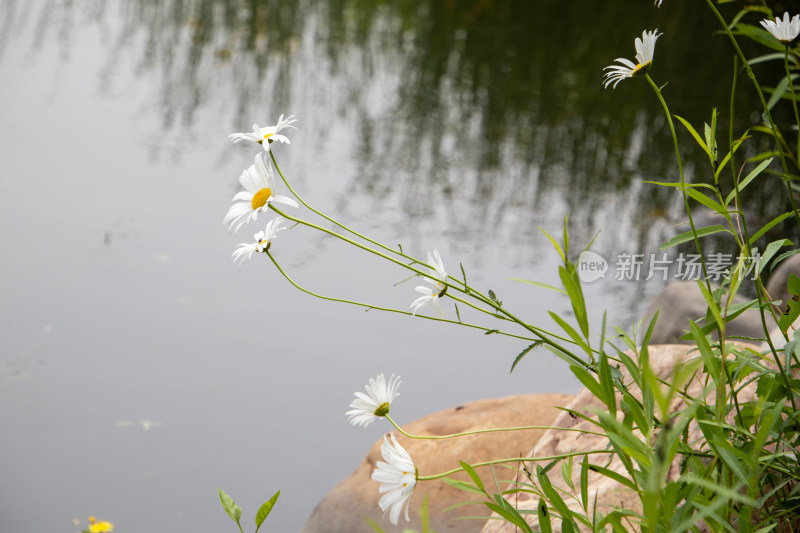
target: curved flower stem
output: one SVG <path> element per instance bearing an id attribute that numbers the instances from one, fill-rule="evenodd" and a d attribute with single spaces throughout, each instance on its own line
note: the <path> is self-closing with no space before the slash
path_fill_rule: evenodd
<path id="1" fill-rule="evenodd" d="M 670 128 L 679 169 L 681 192 L 692 232 L 697 252 L 700 258 L 706 289 L 710 295 L 712 290 L 705 261 L 695 225 L 693 220 L 686 190 L 685 177 L 683 169 L 677 135 L 671 115 L 670 111 L 659 88 L 652 79 L 646 72 L 645 76 L 653 89 L 662 105 Z M 722 370 L 727 377 L 728 374 L 726 363 L 727 359 L 725 355 L 725 321 L 721 325 L 717 325 L 719 338 L 720 358 Z M 723 414 L 725 387 L 718 387 L 717 394 L 718 417 L 722 418 Z"/>
<path id="2" fill-rule="evenodd" d="M 784 65 L 792 99 L 793 108 L 796 122 L 799 129 L 800 127 L 800 115 L 798 115 L 797 99 L 795 94 L 794 85 L 789 67 L 788 57 L 789 55 L 789 43 L 785 44 Z"/>
<path id="3" fill-rule="evenodd" d="M 772 118 L 771 113 L 757 79 L 733 34 L 721 14 L 714 5 L 712 0 L 706 0 L 707 5 L 716 16 L 730 40 L 748 75 L 758 95 L 770 128 L 775 139 L 784 174 L 782 178 L 786 186 L 793 213 L 800 226 L 800 215 L 798 211 L 790 181 L 791 179 L 782 142 L 782 138 Z M 765 330 L 767 343 L 769 345 L 775 361 L 785 381 L 789 391 L 793 390 L 789 385 L 789 378 L 781 363 L 780 358 L 771 340 L 763 314 L 762 307 L 762 325 Z M 796 117 L 797 118 L 796 100 L 792 81 L 790 76 L 788 80 L 791 88 Z M 796 408 L 794 395 L 790 392 L 792 406 Z M 788 56 L 785 60 L 788 77 Z M 759 279 L 760 288 L 764 287 Z M 788 44 L 785 52 L 788 54 Z M 725 358 L 723 356 L 722 360 L 724 365 Z"/>
<path id="4" fill-rule="evenodd" d="M 556 430 L 571 431 L 600 436 L 605 436 L 605 434 L 576 428 L 570 428 L 550 426 L 527 426 L 483 429 L 464 432 L 446 435 L 416 435 L 408 433 L 404 430 L 387 414 L 385 417 L 400 433 L 407 437 L 412 439 L 431 440 L 441 440 L 479 434 L 510 431 L 529 430 L 547 430 L 552 429 Z"/>
<path id="5" fill-rule="evenodd" d="M 330 235 L 389 261 L 427 278 L 428 274 L 416 268 L 397 259 L 329 229 L 323 227 L 303 219 L 288 215 L 270 203 L 268 207 L 284 218 Z M 494 303 L 492 306 L 522 327 L 535 335 L 544 343 L 555 348 L 572 359 L 583 367 L 589 367 L 589 365 L 579 357 L 566 350 L 545 336 L 542 330 L 528 324 Z M 445 280 L 439 280 L 446 286 L 462 293 L 467 294 L 465 290 Z M 482 300 L 491 300 L 465 285 L 470 292 L 468 294 L 475 297 L 480 294 Z M 495 315 L 490 312 L 477 307 L 475 308 L 493 317 Z"/>
<path id="6" fill-rule="evenodd" d="M 506 317 L 498 317 L 496 313 L 488 311 L 463 300 L 449 296 L 477 310 L 499 318 L 512 321 L 540 337 L 541 340 L 548 344 L 553 344 L 541 336 L 543 332 L 560 340 L 574 344 L 572 340 L 557 336 L 528 324 L 510 313 L 486 296 L 470 287 L 467 283 L 451 276 L 447 277 L 462 286 L 463 290 L 445 280 L 441 281 L 447 286 L 483 302 Z M 270 155 L 277 171 L 290 192 L 307 208 L 316 214 L 348 232 L 382 249 L 411 261 L 415 264 L 429 266 L 406 254 L 386 246 L 379 242 L 369 238 L 319 211 L 308 204 L 291 186 L 281 171 L 274 155 L 270 150 Z M 332 232 L 312 223 L 288 216 L 283 213 L 270 204 L 271 208 L 286 218 L 294 221 L 325 232 L 342 239 L 361 248 L 405 267 L 420 275 L 427 276 L 423 272 L 378 251 L 362 245 L 337 233 Z M 588 366 L 582 359 L 558 346 L 552 345 L 583 366 Z"/>
<path id="7" fill-rule="evenodd" d="M 716 16 L 735 49 L 738 56 L 742 62 L 749 78 L 753 84 L 764 110 L 764 114 L 767 119 L 769 128 L 772 132 L 777 144 L 779 155 L 784 173 L 782 178 L 786 186 L 793 212 L 798 223 L 800 226 L 800 215 L 797 208 L 790 180 L 786 158 L 781 141 L 781 137 L 773 120 L 770 111 L 759 84 L 747 60 L 738 44 L 737 40 L 728 26 L 724 18 L 714 5 L 713 0 L 705 0 L 708 6 Z"/>
<path id="8" fill-rule="evenodd" d="M 509 458 L 482 462 L 469 465 L 474 468 L 499 464 L 526 462 L 551 461 L 573 457 L 589 455 L 604 454 L 610 455 L 614 453 L 612 449 L 599 449 L 597 450 L 592 450 L 576 452 L 571 452 L 557 455 L 534 457 L 521 457 Z M 428 481 L 443 478 L 459 472 L 464 471 L 464 468 L 457 468 L 438 474 L 426 476 L 417 476 L 417 481 Z"/>
<path id="9" fill-rule="evenodd" d="M 419 262 L 415 259 L 407 255 L 401 251 L 396 250 L 370 238 L 343 224 L 311 206 L 293 189 L 288 181 L 283 174 L 272 151 L 269 152 L 275 167 L 283 181 L 291 193 L 307 208 L 319 216 L 325 219 L 346 231 L 382 249 L 412 261 Z"/>
<path id="10" fill-rule="evenodd" d="M 705 261 L 702 255 L 702 250 L 692 216 L 685 184 L 685 178 L 677 135 L 672 118 L 671 113 L 659 87 L 657 86 L 648 73 L 645 73 L 645 77 L 653 89 L 663 108 L 668 122 L 673 140 L 674 147 L 679 170 L 679 175 L 681 187 L 681 191 L 684 201 L 685 208 L 688 216 L 690 226 L 692 231 L 697 252 L 700 256 L 703 273 L 709 293 L 711 291 Z"/>
<path id="11" fill-rule="evenodd" d="M 278 270 L 290 284 L 302 292 L 323 300 L 344 303 L 364 308 L 368 310 L 372 309 L 411 316 L 418 316 L 425 319 L 459 325 L 488 332 L 528 341 L 535 341 L 535 339 L 493 329 L 469 323 L 434 317 L 423 315 L 413 315 L 411 312 L 393 308 L 388 308 L 345 299 L 325 296 L 314 292 L 300 285 L 289 276 L 283 269 L 271 253 L 267 249 L 265 252 Z"/>

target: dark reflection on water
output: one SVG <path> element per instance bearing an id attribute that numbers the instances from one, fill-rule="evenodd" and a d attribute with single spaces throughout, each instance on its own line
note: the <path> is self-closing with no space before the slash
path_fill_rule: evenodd
<path id="1" fill-rule="evenodd" d="M 698 124 L 709 117 L 709 102 L 727 111 L 732 65 L 709 67 L 698 57 L 729 57 L 729 44 L 723 36 L 713 36 L 717 23 L 701 9 L 684 2 L 656 11 L 646 2 L 611 2 L 596 10 L 588 2 L 531 1 L 407 1 L 384 4 L 364 0 L 261 2 L 192 0 L 127 2 L 113 8 L 104 2 L 48 8 L 39 15 L 38 32 L 58 37 L 67 57 L 76 11 L 102 25 L 107 17 L 121 17 L 123 25 L 108 37 L 108 58 L 104 76 L 113 80 L 119 57 L 131 56 L 140 75 L 151 77 L 158 90 L 157 108 L 167 136 L 193 125 L 196 114 L 220 99 L 221 93 L 236 106 L 236 124 L 250 124 L 253 108 L 291 109 L 294 84 L 323 77 L 321 90 L 336 94 L 337 112 L 355 120 L 358 130 L 358 174 L 355 186 L 378 202 L 397 188 L 412 225 L 437 205 L 456 206 L 462 218 L 493 226 L 511 216 L 509 240 L 542 222 L 542 211 L 557 219 L 565 209 L 551 213 L 554 200 L 571 208 L 579 239 L 585 240 L 607 223 L 600 214 L 618 220 L 620 204 L 612 201 L 647 179 L 676 181 L 674 156 L 660 106 L 643 80 L 625 81 L 617 91 L 601 89 L 602 68 L 618 56 L 633 56 L 633 39 L 644 28 L 659 28 L 664 34 L 658 44 L 653 77 L 660 83 L 669 82 L 665 92 L 673 111 Z M 628 239 L 646 247 L 665 235 L 649 235 L 653 219 L 674 225 L 675 191 L 646 185 L 624 203 Z M 752 208 L 759 216 L 776 211 L 775 198 L 757 193 Z M 745 79 L 738 91 L 740 110 L 755 100 Z M 698 155 L 689 158 L 688 172 L 706 176 L 705 161 Z M 749 146 L 750 154 L 765 144 L 759 138 Z M 739 117 L 739 127 L 752 123 L 752 117 Z M 324 131 L 320 137 L 337 136 L 337 131 Z M 684 134 L 685 149 L 696 152 Z M 9 21 L 20 8 L 12 3 Z M 314 60 L 307 65 L 303 48 Z"/>
<path id="2" fill-rule="evenodd" d="M 539 320 L 547 309 L 565 310 L 565 302 L 502 283 L 513 275 L 549 281 L 556 263 L 537 227 L 556 233 L 568 211 L 575 244 L 601 232 L 593 248 L 610 258 L 619 251 L 649 253 L 680 229 L 682 203 L 674 190 L 644 184 L 645 180 L 678 181 L 673 149 L 661 108 L 644 80 L 624 80 L 616 90 L 602 89 L 602 69 L 617 57 L 634 57 L 633 39 L 645 28 L 662 30 L 652 74 L 675 112 L 698 125 L 709 117 L 711 103 L 722 111 L 720 142 L 726 134 L 733 55 L 710 15 L 693 2 L 673 2 L 658 11 L 646 0 L 634 2 L 351 0 L 17 2 L 8 0 L 0 14 L 0 64 L 5 80 L 26 77 L 49 86 L 50 111 L 70 116 L 83 104 L 87 122 L 102 124 L 84 141 L 69 127 L 25 137 L 10 174 L 29 176 L 30 161 L 42 161 L 42 144 L 68 145 L 79 151 L 78 162 L 55 172 L 36 164 L 38 184 L 72 215 L 97 189 L 120 204 L 120 214 L 99 216 L 94 202 L 86 207 L 93 224 L 52 217 L 17 238 L 32 247 L 5 265 L 15 283 L 2 285 L 9 320 L 0 325 L 15 357 L 32 346 L 51 367 L 31 369 L 9 355 L 2 422 L 37 427 L 6 446 L 7 457 L 53 456 L 50 443 L 93 465 L 92 444 L 108 468 L 122 471 L 109 485 L 131 481 L 133 494 L 147 493 L 172 530 L 219 511 L 203 499 L 217 482 L 227 488 L 229 472 L 254 464 L 247 511 L 254 512 L 266 484 L 290 482 L 275 517 L 276 530 L 297 530 L 316 500 L 351 469 L 375 434 L 342 434 L 344 405 L 373 371 L 410 373 L 420 390 L 403 396 L 409 418 L 475 397 L 573 386 L 561 364 L 535 358 L 506 382 L 495 384 L 473 358 L 486 357 L 507 379 L 507 367 L 521 347 L 443 331 L 369 314 L 368 318 L 301 299 L 269 270 L 269 295 L 250 298 L 266 277 L 263 265 L 249 264 L 233 275 L 226 248 L 260 229 L 253 227 L 228 240 L 220 224 L 236 175 L 252 156 L 252 147 L 230 147 L 224 134 L 275 120 L 280 112 L 299 114 L 301 128 L 278 156 L 297 183 L 338 216 L 417 253 L 449 245 L 446 263 L 456 269 L 456 254 L 483 284 L 499 284 Z M 337 282 L 351 273 L 351 258 L 321 238 L 297 253 L 289 230 L 280 236 L 292 271 L 308 282 Z M 587 287 L 596 322 L 604 306 L 612 308 L 609 323 L 630 323 L 660 285 L 610 282 Z M 84 443 L 75 427 L 160 417 L 165 423 L 144 436 L 115 433 Z M 53 242 L 64 262 L 34 261 L 43 234 L 63 227 L 88 231 L 94 247 Z M 786 207 L 773 179 L 751 186 L 752 211 L 763 220 Z M 29 197 L 15 179 L 4 177 L 7 228 L 31 214 L 8 199 Z M 707 179 L 707 164 L 682 131 L 688 179 Z M 372 298 L 371 272 L 332 293 Z M 54 65 L 17 66 L 15 54 L 31 58 L 55 48 Z M 737 109 L 750 110 L 755 98 L 746 79 L 739 77 Z M 41 345 L 33 342 L 48 319 L 57 334 L 73 325 L 68 335 Z M 23 305 L 47 286 L 49 318 Z M 310 457 L 304 447 L 317 446 L 326 432 L 336 436 L 330 454 Z M 179 518 L 162 509 L 165 495 L 185 494 Z M 241 441 L 222 433 L 229 416 L 249 431 Z M 112 101 L 131 119 L 123 124 L 103 121 Z M 53 404 L 66 413 L 54 426 L 36 418 Z M 59 95 L 60 86 L 86 76 L 81 95 Z M 8 116 L 41 116 L 38 109 L 17 110 L 15 100 L 3 101 Z M 109 165 L 97 165 L 119 143 L 130 143 L 131 161 L 115 151 Z M 92 388 L 74 392 L 55 369 Z M 86 53 L 86 31 L 95 30 L 99 47 Z M 758 134 L 745 150 L 752 154 L 768 145 Z M 32 372 L 31 391 L 10 377 Z M 759 117 L 737 115 L 737 128 L 752 126 Z M 319 479 L 298 481 L 301 462 Z M 266 340 L 253 334 L 267 322 L 275 327 Z M 314 435 L 308 435 L 308 412 L 319 414 Z M 153 483 L 139 479 L 140 470 L 158 471 Z M 138 376 L 151 395 L 125 383 Z M 132 465 L 108 453 L 138 454 Z M 58 479 L 51 488 L 66 491 L 71 480 Z M 420 346 L 433 347 L 441 369 Z M 23 396 L 27 412 L 10 409 Z M 273 437 L 295 431 L 298 442 Z M 5 140 L 19 141 L 16 131 L 4 131 Z M 710 68 L 704 57 L 724 58 Z M 237 443 L 234 468 L 227 455 Z M 132 142 L 130 129 L 144 130 Z M 48 283 L 67 275 L 69 283 Z M 273 298 L 287 309 L 272 309 Z M 10 522 L 25 522 L 20 512 Z"/>

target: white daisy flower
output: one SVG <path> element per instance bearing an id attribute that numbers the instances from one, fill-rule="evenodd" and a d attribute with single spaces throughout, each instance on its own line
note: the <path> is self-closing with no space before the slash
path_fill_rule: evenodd
<path id="1" fill-rule="evenodd" d="M 296 129 L 293 124 L 297 122 L 293 115 L 285 119 L 283 113 L 279 118 L 275 126 L 259 127 L 258 124 L 253 124 L 253 133 L 235 133 L 229 134 L 229 138 L 235 143 L 242 141 L 253 141 L 261 144 L 265 151 L 270 151 L 270 143 L 277 141 L 289 144 L 289 139 L 278 132 L 288 127 Z"/>
<path id="2" fill-rule="evenodd" d="M 231 199 L 234 203 L 224 217 L 223 224 L 229 224 L 229 231 L 235 232 L 245 223 L 251 220 L 256 220 L 259 212 L 267 210 L 271 202 L 279 203 L 295 207 L 300 206 L 297 202 L 287 197 L 273 194 L 274 184 L 274 177 L 271 167 L 267 164 L 265 154 L 259 152 L 254 159 L 254 163 L 243 172 L 239 178 L 240 183 L 245 190 L 238 193 Z"/>
<path id="3" fill-rule="evenodd" d="M 278 231 L 279 231 L 287 228 L 278 226 L 284 219 L 279 216 L 267 222 L 265 230 L 259 232 L 254 235 L 255 243 L 242 243 L 238 245 L 232 256 L 234 262 L 238 262 L 240 266 L 254 254 L 266 251 L 270 247 L 272 239 L 276 238 Z"/>
<path id="4" fill-rule="evenodd" d="M 649 68 L 653 60 L 655 44 L 657 39 L 661 36 L 657 29 L 651 32 L 643 31 L 641 40 L 638 36 L 635 40 L 636 55 L 637 65 L 625 58 L 618 58 L 614 60 L 622 64 L 620 65 L 611 65 L 603 69 L 608 71 L 605 75 L 604 89 L 611 85 L 614 89 L 620 81 L 624 79 L 644 74 Z"/>
<path id="5" fill-rule="evenodd" d="M 346 413 L 351 424 L 366 427 L 377 418 L 386 416 L 389 412 L 391 402 L 399 395 L 397 391 L 401 382 L 399 376 L 392 375 L 387 383 L 382 372 L 374 379 L 370 378 L 369 384 L 365 386 L 366 393 L 356 392 L 356 399 L 350 404 L 351 410 Z"/>
<path id="6" fill-rule="evenodd" d="M 444 317 L 445 315 L 440 303 L 440 299 L 446 294 L 447 286 L 443 283 L 447 278 L 447 273 L 445 269 L 440 255 L 437 249 L 434 249 L 433 257 L 428 251 L 428 265 L 432 265 L 429 276 L 423 279 L 434 287 L 418 286 L 414 289 L 423 295 L 413 302 L 410 307 L 415 315 L 418 310 L 428 304 L 433 304 L 439 317 Z"/>
<path id="7" fill-rule="evenodd" d="M 371 478 L 380 483 L 379 492 L 383 495 L 378 503 L 384 513 L 391 507 L 389 517 L 392 524 L 397 525 L 399 520 L 400 513 L 405 505 L 405 518 L 409 522 L 408 505 L 417 481 L 417 470 L 409 454 L 397 441 L 393 433 L 390 433 L 391 443 L 384 435 L 384 442 L 381 447 L 381 455 L 386 462 L 378 461 Z"/>
<path id="8" fill-rule="evenodd" d="M 774 21 L 767 19 L 760 21 L 761 25 L 771 34 L 782 43 L 787 44 L 794 40 L 800 33 L 800 15 L 796 15 L 790 19 L 788 12 L 784 12 L 783 19 L 777 18 Z"/>

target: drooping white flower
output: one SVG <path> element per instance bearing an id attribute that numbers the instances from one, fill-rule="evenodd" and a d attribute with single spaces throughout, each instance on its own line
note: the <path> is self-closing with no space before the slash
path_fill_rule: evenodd
<path id="1" fill-rule="evenodd" d="M 785 12 L 782 19 L 778 17 L 773 21 L 769 19 L 762 20 L 760 23 L 766 30 L 782 43 L 787 44 L 794 40 L 800 33 L 800 15 L 796 15 L 790 19 L 788 12 Z"/>
<path id="2" fill-rule="evenodd" d="M 239 244 L 232 255 L 233 260 L 240 266 L 255 253 L 263 252 L 269 248 L 272 240 L 277 237 L 277 232 L 286 228 L 279 225 L 284 219 L 279 216 L 268 222 L 264 231 L 257 232 L 254 236 L 255 242 Z"/>
<path id="3" fill-rule="evenodd" d="M 235 195 L 232 200 L 233 204 L 224 218 L 223 224 L 229 224 L 229 231 L 235 232 L 245 223 L 251 220 L 256 220 L 259 212 L 267 210 L 271 202 L 279 203 L 298 208 L 299 204 L 292 199 L 287 197 L 273 194 L 274 184 L 274 175 L 266 160 L 265 154 L 260 153 L 255 156 L 254 163 L 243 172 L 239 178 L 240 183 L 244 189 Z"/>
<path id="4" fill-rule="evenodd" d="M 440 301 L 441 297 L 446 293 L 447 287 L 444 282 L 447 278 L 447 273 L 445 269 L 440 255 L 438 249 L 434 249 L 433 257 L 429 251 L 427 256 L 428 264 L 433 267 L 429 269 L 429 277 L 424 277 L 424 281 L 432 285 L 432 287 L 418 286 L 414 289 L 423 295 L 413 302 L 410 307 L 414 315 L 421 308 L 429 304 L 433 304 L 439 317 L 445 317 Z"/>
<path id="5" fill-rule="evenodd" d="M 662 0 L 655 0 L 654 3 L 657 7 L 660 7 L 662 2 Z"/>
<path id="6" fill-rule="evenodd" d="M 366 393 L 356 392 L 356 399 L 350 404 L 351 410 L 346 413 L 351 424 L 366 427 L 377 418 L 386 416 L 389 412 L 391 403 L 399 395 L 398 390 L 401 381 L 399 376 L 392 375 L 387 383 L 384 374 L 380 373 L 375 379 L 370 378 L 368 383 L 365 387 Z"/>
<path id="7" fill-rule="evenodd" d="M 275 126 L 261 127 L 256 124 L 253 125 L 253 132 L 249 133 L 235 133 L 229 134 L 229 138 L 236 143 L 243 140 L 256 142 L 262 145 L 265 151 L 270 151 L 270 143 L 277 141 L 289 144 L 290 142 L 287 137 L 278 132 L 288 127 L 296 129 L 293 124 L 297 122 L 293 115 L 285 119 L 283 113 L 279 118 Z"/>
<path id="8" fill-rule="evenodd" d="M 616 61 L 621 65 L 611 65 L 604 68 L 606 71 L 605 76 L 604 89 L 611 85 L 614 89 L 620 81 L 624 79 L 644 74 L 649 68 L 652 63 L 653 59 L 656 40 L 661 36 L 657 29 L 651 32 L 643 31 L 641 40 L 638 36 L 635 40 L 636 57 L 637 65 L 625 58 L 617 58 Z"/>
<path id="9" fill-rule="evenodd" d="M 384 435 L 384 441 L 381 447 L 381 453 L 385 462 L 378 461 L 371 478 L 380 483 L 379 492 L 383 495 L 378 503 L 384 514 L 390 507 L 389 518 L 392 524 L 398 525 L 400 513 L 405 505 L 405 519 L 409 521 L 408 504 L 414 490 L 417 480 L 417 470 L 409 454 L 397 441 L 393 433 L 390 433 L 391 443 Z"/>

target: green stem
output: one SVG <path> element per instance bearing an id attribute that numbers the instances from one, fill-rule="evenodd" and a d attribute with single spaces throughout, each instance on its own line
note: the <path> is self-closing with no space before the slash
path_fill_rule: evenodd
<path id="1" fill-rule="evenodd" d="M 387 251 L 412 261 L 417 262 L 415 259 L 402 252 L 389 247 L 362 234 L 332 218 L 308 204 L 291 186 L 289 182 L 283 174 L 272 151 L 269 152 L 274 165 L 278 173 L 289 190 L 304 206 L 319 216 L 325 219 L 346 231 L 366 241 Z"/>
<path id="2" fill-rule="evenodd" d="M 414 315 L 411 312 L 393 308 L 388 308 L 345 299 L 325 296 L 314 292 L 300 285 L 289 276 L 283 269 L 271 253 L 267 250 L 265 252 L 278 270 L 290 284 L 302 292 L 323 300 L 344 303 L 365 308 L 368 310 L 372 309 L 411 316 L 418 316 L 425 319 L 435 321 L 464 326 L 469 328 L 478 329 L 485 332 L 492 332 L 501 335 L 528 341 L 532 342 L 537 339 L 521 336 L 469 323 L 434 317 L 423 315 Z"/>
<path id="3" fill-rule="evenodd" d="M 547 430 L 551 429 L 556 430 L 571 431 L 605 437 L 605 434 L 576 428 L 571 428 L 548 426 L 527 426 L 483 429 L 457 433 L 446 435 L 416 435 L 408 433 L 404 430 L 387 414 L 385 417 L 400 433 L 407 437 L 412 439 L 435 440 L 447 439 L 479 434 L 499 432 L 526 430 Z"/>
<path id="4" fill-rule="evenodd" d="M 789 87 L 792 96 L 792 100 L 793 108 L 797 126 L 800 128 L 800 117 L 798 113 L 797 101 L 794 88 L 794 85 L 789 67 L 788 57 L 789 55 L 789 45 L 787 42 L 785 45 L 785 58 L 784 64 Z"/>
<path id="5" fill-rule="evenodd" d="M 341 234 L 308 221 L 287 214 L 276 208 L 274 204 L 270 202 L 269 207 L 278 214 L 289 220 L 309 227 L 337 238 L 398 265 L 427 278 L 429 274 L 399 260 L 367 246 Z M 548 333 L 523 321 L 504 309 L 494 304 L 493 307 L 525 329 L 537 336 L 539 340 L 557 349 L 585 368 L 589 366 L 585 361 L 544 336 L 543 332 Z M 465 294 L 465 290 L 445 280 L 438 280 L 448 287 Z M 475 297 L 479 295 L 487 301 L 491 301 L 465 284 L 465 289 L 470 290 L 469 295 Z M 477 309 L 494 317 L 491 312 L 475 307 Z"/>
<path id="6" fill-rule="evenodd" d="M 754 74 L 735 37 L 722 16 L 714 5 L 712 0 L 705 0 L 708 6 L 716 16 L 736 51 L 758 95 L 770 128 L 776 141 L 783 170 L 783 180 L 786 185 L 792 209 L 799 226 L 800 226 L 800 214 L 798 212 L 793 192 L 791 187 L 787 163 L 781 142 L 781 137 L 773 120 L 768 106 L 759 84 Z"/>
<path id="7" fill-rule="evenodd" d="M 551 461 L 572 457 L 589 455 L 604 454 L 612 455 L 614 452 L 609 449 L 601 449 L 597 450 L 592 450 L 566 453 L 557 455 L 533 457 L 520 457 L 510 458 L 481 462 L 469 465 L 474 468 L 501 464 L 524 462 Z M 449 476 L 459 472 L 464 471 L 464 467 L 453 469 L 442 473 L 428 476 L 417 476 L 417 481 L 427 481 L 434 480 Z"/>

